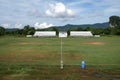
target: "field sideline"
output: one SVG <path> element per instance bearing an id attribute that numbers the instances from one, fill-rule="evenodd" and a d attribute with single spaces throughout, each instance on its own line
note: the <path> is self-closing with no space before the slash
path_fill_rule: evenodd
<path id="1" fill-rule="evenodd" d="M 89 80 L 90 77 L 93 80 L 107 80 L 111 79 L 112 80 L 116 79 L 120 79 L 120 53 L 119 55 L 120 49 L 120 37 L 116 36 L 112 36 L 114 37 L 110 37 L 90 38 L 63 38 L 63 59 L 65 67 L 63 67 L 67 70 L 63 70 L 63 72 L 59 69 L 60 63 L 60 38 L 27 38 L 4 37 L 0 37 L 0 75 L 1 79 L 0 80 L 27 80 L 25 79 L 32 80 L 41 80 L 40 78 L 42 78 L 42 80 L 82 80 L 80 79 Z M 80 63 L 83 59 L 85 61 L 87 65 L 86 70 L 82 71 L 80 68 Z M 33 79 L 29 79 L 32 71 L 36 76 L 36 78 L 34 74 Z M 98 77 L 92 76 L 90 73 L 92 69 L 92 74 L 101 72 L 99 73 L 101 74 L 94 74 Z M 107 77 L 103 76 L 104 72 L 111 74 Z M 65 71 L 68 76 L 67 78 L 63 75 L 61 74 Z M 81 72 L 82 77 L 79 77 L 78 72 L 79 74 L 79 70 L 84 73 L 82 74 Z M 72 76 L 66 71 L 72 72 L 74 76 Z M 55 76 L 54 69 L 55 70 L 57 75 L 55 78 L 54 74 Z M 48 77 L 43 75 L 44 73 L 49 75 Z M 9 78 L 5 78 L 6 75 Z M 15 75 L 11 77 L 10 75 Z M 40 70 L 38 69 L 42 69 L 42 71 Z M 35 71 L 38 70 L 38 72 Z M 42 75 L 42 76 L 39 75 L 43 74 Z M 45 71 L 47 70 L 48 72 Z M 75 70 L 75 75 L 74 73 Z M 62 77 L 64 78 L 59 78 Z"/>

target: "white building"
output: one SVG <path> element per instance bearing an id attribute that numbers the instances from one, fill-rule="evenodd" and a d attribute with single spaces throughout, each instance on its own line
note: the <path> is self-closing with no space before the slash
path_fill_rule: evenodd
<path id="1" fill-rule="evenodd" d="M 70 34 L 70 36 L 75 37 L 92 37 L 94 35 L 90 32 L 92 31 L 71 31 Z"/>
<path id="2" fill-rule="evenodd" d="M 26 37 L 32 37 L 32 35 L 26 35 Z"/>
<path id="3" fill-rule="evenodd" d="M 94 35 L 94 37 L 100 37 L 100 35 Z"/>
<path id="4" fill-rule="evenodd" d="M 59 33 L 59 37 L 67 37 L 68 36 L 67 32 L 63 31 L 60 31 Z"/>
<path id="5" fill-rule="evenodd" d="M 52 37 L 56 36 L 56 32 L 54 31 L 36 31 L 33 36 L 36 37 Z"/>

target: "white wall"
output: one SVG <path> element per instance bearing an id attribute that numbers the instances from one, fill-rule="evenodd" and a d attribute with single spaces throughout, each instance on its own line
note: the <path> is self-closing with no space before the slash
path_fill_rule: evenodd
<path id="1" fill-rule="evenodd" d="M 90 32 L 92 31 L 71 31 L 70 34 L 70 36 L 75 36 L 78 37 L 76 36 L 88 37 L 92 37 L 94 35 Z"/>
<path id="2" fill-rule="evenodd" d="M 54 31 L 36 31 L 34 35 L 32 36 L 39 37 L 45 37 L 56 36 L 56 32 Z"/>

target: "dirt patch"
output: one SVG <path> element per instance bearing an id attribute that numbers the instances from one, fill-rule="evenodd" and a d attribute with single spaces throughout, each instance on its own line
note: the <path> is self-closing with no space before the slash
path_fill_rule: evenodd
<path id="1" fill-rule="evenodd" d="M 17 44 L 23 45 L 32 44 L 47 44 L 49 43 L 41 42 L 21 42 Z"/>
<path id="2" fill-rule="evenodd" d="M 12 51 L 6 54 L 4 54 L 1 56 L 0 57 L 0 61 L 4 61 L 19 62 L 35 62 L 39 61 L 40 62 L 48 61 L 49 59 L 49 61 L 54 62 L 59 58 L 60 54 L 51 54 L 54 53 L 58 53 L 55 51 L 49 51 L 49 54 L 47 51 L 43 51 L 31 50 L 24 50 L 20 51 L 22 50 L 18 50 L 16 51 Z"/>
<path id="3" fill-rule="evenodd" d="M 103 42 L 84 42 L 81 44 L 85 44 L 96 45 L 105 45 L 107 43 Z"/>

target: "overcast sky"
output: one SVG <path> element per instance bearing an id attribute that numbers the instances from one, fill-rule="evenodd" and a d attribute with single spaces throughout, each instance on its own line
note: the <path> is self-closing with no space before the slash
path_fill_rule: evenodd
<path id="1" fill-rule="evenodd" d="M 113 15 L 115 15 L 120 16 L 120 0 L 0 0 L 0 25 L 5 27 L 6 28 L 23 28 L 24 25 L 28 25 L 33 26 L 36 28 L 46 28 L 50 26 L 61 26 L 67 24 L 87 24 L 100 23 L 109 21 L 109 17 Z"/>

